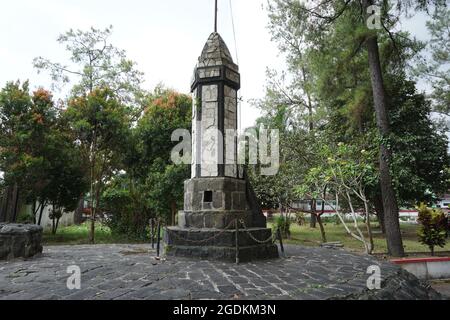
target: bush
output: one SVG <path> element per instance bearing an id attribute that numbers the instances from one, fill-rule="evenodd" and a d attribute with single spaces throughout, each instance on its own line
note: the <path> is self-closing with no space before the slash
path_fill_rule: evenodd
<path id="1" fill-rule="evenodd" d="M 444 247 L 446 243 L 448 219 L 444 212 L 440 210 L 433 209 L 429 208 L 423 203 L 418 207 L 418 222 L 422 225 L 418 232 L 419 240 L 421 243 L 428 246 L 431 252 L 431 255 L 434 255 L 434 246 Z"/>
<path id="2" fill-rule="evenodd" d="M 19 214 L 16 221 L 21 224 L 34 224 L 34 218 L 32 214 L 30 213 L 23 213 Z"/>
<path id="3" fill-rule="evenodd" d="M 326 217 L 322 217 L 322 223 L 326 224 L 331 223 L 335 225 L 339 225 L 341 224 L 341 220 L 339 218 L 337 214 L 334 214 L 336 215 Z"/>
<path id="4" fill-rule="evenodd" d="M 290 231 L 291 219 L 288 218 L 282 215 L 275 217 L 275 222 L 273 226 L 275 233 L 277 229 L 279 229 L 283 238 L 287 238 L 290 239 L 291 233 Z"/>
<path id="5" fill-rule="evenodd" d="M 132 240 L 145 240 L 149 238 L 149 220 L 152 216 L 149 211 L 139 206 L 140 203 L 134 198 L 128 187 L 118 183 L 115 185 L 113 184 L 107 187 L 102 196 L 101 203 L 102 210 L 107 218 L 103 221 L 111 230 L 111 232 L 115 237 L 124 236 Z M 101 212 L 97 215 L 101 216 Z"/>
<path id="6" fill-rule="evenodd" d="M 296 213 L 295 216 L 295 223 L 296 223 L 300 226 L 304 225 L 306 222 L 306 218 L 304 213 Z"/>

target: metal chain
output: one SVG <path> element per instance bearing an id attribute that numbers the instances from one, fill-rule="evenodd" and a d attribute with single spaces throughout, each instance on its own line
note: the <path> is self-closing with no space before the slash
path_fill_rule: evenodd
<path id="1" fill-rule="evenodd" d="M 166 231 L 180 240 L 196 244 L 199 244 L 207 242 L 215 239 L 224 233 L 235 223 L 237 219 L 233 219 L 227 226 L 227 227 L 217 234 L 209 238 L 201 240 L 193 240 L 182 237 L 168 228 L 165 228 Z M 239 221 L 242 225 L 244 230 L 252 240 L 260 244 L 265 244 L 270 242 L 275 243 L 276 241 L 276 236 L 272 233 L 270 237 L 268 239 L 264 240 L 260 240 L 254 237 L 253 235 L 248 229 L 243 219 L 239 219 Z"/>
<path id="2" fill-rule="evenodd" d="M 213 240 L 221 235 L 227 231 L 231 226 L 233 224 L 236 222 L 236 219 L 233 219 L 227 226 L 227 227 L 217 234 L 209 238 L 201 240 L 192 240 L 184 238 L 178 235 L 178 234 L 167 228 L 166 227 L 166 231 L 173 235 L 180 240 L 196 244 L 198 244 L 206 242 Z"/>
<path id="3" fill-rule="evenodd" d="M 272 232 L 271 236 L 268 239 L 264 240 L 260 240 L 254 237 L 250 231 L 248 229 L 243 219 L 240 219 L 240 221 L 244 228 L 244 230 L 252 240 L 260 244 L 265 244 L 270 242 L 274 243 L 276 242 L 276 238 Z"/>

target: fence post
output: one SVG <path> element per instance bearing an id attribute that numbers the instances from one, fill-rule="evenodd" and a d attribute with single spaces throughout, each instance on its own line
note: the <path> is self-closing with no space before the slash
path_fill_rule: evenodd
<path id="1" fill-rule="evenodd" d="M 161 226 L 160 219 L 158 219 L 157 226 L 157 257 L 155 258 L 159 259 L 160 257 L 160 238 L 161 234 L 160 236 Z"/>
<path id="2" fill-rule="evenodd" d="M 150 229 L 151 235 L 151 244 L 153 250 L 154 248 L 154 243 L 155 227 L 154 220 L 152 217 L 150 220 L 150 225 L 151 231 Z"/>
<path id="3" fill-rule="evenodd" d="M 280 244 L 280 246 L 283 257 L 285 256 L 283 243 L 282 239 L 282 235 L 280 229 L 281 228 L 277 228 L 277 234 Z"/>
<path id="4" fill-rule="evenodd" d="M 235 224 L 235 238 L 236 254 L 235 258 L 236 260 L 236 264 L 239 264 L 239 229 L 238 220 L 236 217 Z"/>

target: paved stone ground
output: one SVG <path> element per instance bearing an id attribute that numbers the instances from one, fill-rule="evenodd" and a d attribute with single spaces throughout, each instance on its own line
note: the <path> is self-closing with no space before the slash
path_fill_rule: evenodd
<path id="1" fill-rule="evenodd" d="M 371 257 L 355 255 L 342 250 L 319 248 L 308 248 L 297 246 L 286 246 L 287 258 L 236 265 L 229 263 L 193 260 L 172 257 L 159 262 L 154 259 L 155 253 L 148 245 L 96 245 L 94 246 L 60 246 L 46 247 L 41 257 L 25 260 L 18 260 L 10 262 L 0 262 L 0 299 L 68 299 L 72 300 L 89 299 L 263 299 L 440 299 L 440 295 L 426 284 L 394 265 L 378 261 Z M 382 289 L 369 291 L 366 285 L 367 278 L 366 269 L 373 264 L 381 267 Z M 77 265 L 82 269 L 81 290 L 69 290 L 66 286 L 68 275 L 66 271 L 69 265 Z"/>
<path id="2" fill-rule="evenodd" d="M 432 288 L 434 289 L 442 295 L 445 299 L 450 300 L 450 280 L 434 280 L 436 281 L 432 281 L 431 284 Z"/>

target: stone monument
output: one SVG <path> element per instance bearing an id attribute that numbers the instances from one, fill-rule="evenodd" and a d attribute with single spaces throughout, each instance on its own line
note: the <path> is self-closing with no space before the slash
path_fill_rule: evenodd
<path id="1" fill-rule="evenodd" d="M 239 68 L 234 62 L 226 45 L 219 33 L 213 32 L 208 38 L 195 69 L 191 88 L 193 97 L 192 142 L 192 160 L 191 179 L 186 181 L 184 187 L 184 211 L 178 213 L 178 226 L 166 228 L 165 237 L 165 255 L 185 256 L 234 261 L 236 257 L 241 261 L 279 257 L 277 246 L 268 240 L 271 236 L 271 229 L 266 227 L 266 220 L 262 213 L 254 193 L 242 167 L 237 164 L 237 155 L 238 91 L 240 87 L 240 79 Z"/>
<path id="2" fill-rule="evenodd" d="M 43 249 L 41 244 L 43 229 L 41 226 L 29 224 L 14 224 L 0 223 L 0 260 L 11 260 L 17 258 L 29 258 L 41 253 Z"/>

